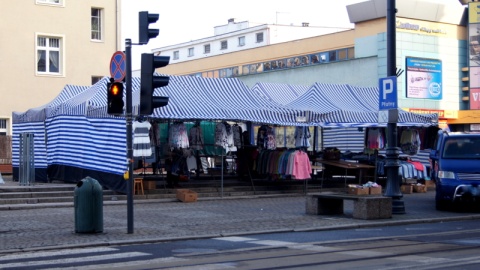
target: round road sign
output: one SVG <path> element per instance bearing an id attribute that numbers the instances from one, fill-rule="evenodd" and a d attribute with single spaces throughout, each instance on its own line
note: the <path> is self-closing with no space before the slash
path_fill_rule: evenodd
<path id="1" fill-rule="evenodd" d="M 123 81 L 125 77 L 126 73 L 126 58 L 125 54 L 121 51 L 116 51 L 113 55 L 111 59 L 110 65 L 110 69 L 111 79 L 112 77 L 115 82 Z"/>

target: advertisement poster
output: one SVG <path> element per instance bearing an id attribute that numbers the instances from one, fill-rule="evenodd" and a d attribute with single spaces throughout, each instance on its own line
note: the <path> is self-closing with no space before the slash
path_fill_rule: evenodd
<path id="1" fill-rule="evenodd" d="M 480 108 L 480 88 L 471 88 L 470 91 L 470 109 L 473 110 L 479 110 Z"/>
<path id="2" fill-rule="evenodd" d="M 440 100 L 442 99 L 442 62 L 437 59 L 418 58 L 406 57 L 406 94 L 407 98 L 418 98 Z"/>

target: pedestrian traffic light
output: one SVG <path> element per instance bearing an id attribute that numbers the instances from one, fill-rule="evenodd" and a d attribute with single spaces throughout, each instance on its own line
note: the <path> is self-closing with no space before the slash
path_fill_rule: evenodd
<path id="1" fill-rule="evenodd" d="M 167 106 L 169 98 L 165 97 L 153 96 L 155 88 L 167 86 L 169 82 L 169 76 L 158 76 L 154 75 L 155 69 L 168 65 L 170 57 L 166 56 L 155 56 L 150 53 L 143 53 L 141 59 L 141 75 L 140 98 L 140 115 L 150 115 L 153 113 L 153 109 L 160 107 Z"/>
<path id="2" fill-rule="evenodd" d="M 123 98 L 123 83 L 121 82 L 114 82 L 113 82 L 112 78 L 111 81 L 107 83 L 107 113 L 109 114 L 118 115 L 123 114 L 123 109 L 124 105 Z"/>
<path id="3" fill-rule="evenodd" d="M 154 23 L 158 20 L 159 16 L 159 14 L 150 14 L 146 11 L 143 11 L 139 12 L 139 44 L 143 45 L 148 43 L 149 39 L 157 37 L 159 33 L 159 29 L 149 29 L 149 25 L 150 23 Z"/>

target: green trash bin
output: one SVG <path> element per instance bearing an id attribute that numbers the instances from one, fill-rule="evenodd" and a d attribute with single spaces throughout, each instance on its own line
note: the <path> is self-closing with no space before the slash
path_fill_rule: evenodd
<path id="1" fill-rule="evenodd" d="M 74 199 L 75 233 L 96 233 L 103 232 L 103 193 L 102 188 L 98 181 L 90 177 L 86 177 L 77 183 L 74 193 Z"/>

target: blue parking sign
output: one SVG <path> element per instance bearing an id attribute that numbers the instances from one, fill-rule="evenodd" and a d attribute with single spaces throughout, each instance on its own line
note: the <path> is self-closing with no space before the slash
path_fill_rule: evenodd
<path id="1" fill-rule="evenodd" d="M 397 77 L 395 76 L 389 76 L 391 77 L 381 78 L 379 80 L 379 110 L 385 110 L 398 108 L 398 104 L 397 83 Z"/>

